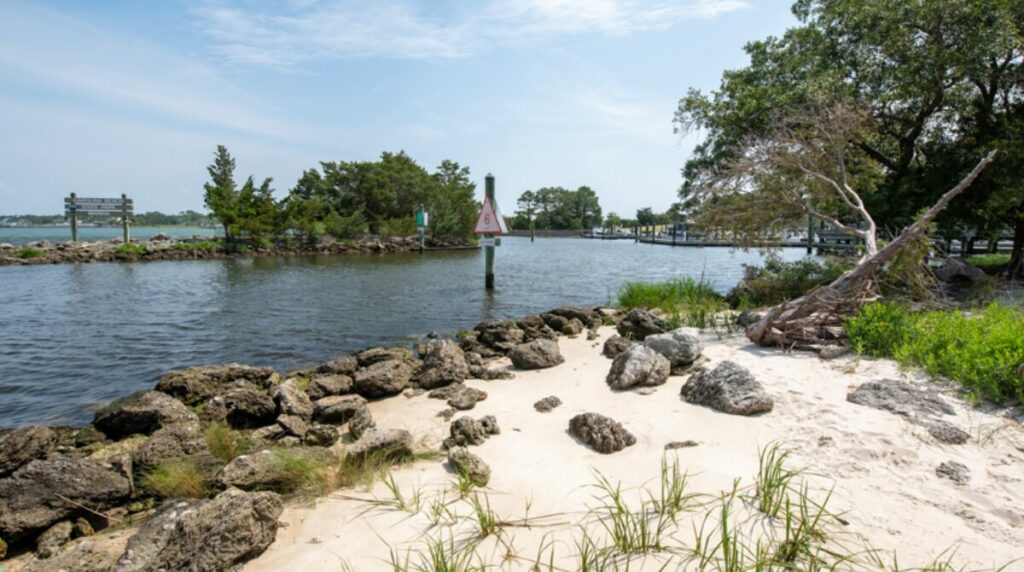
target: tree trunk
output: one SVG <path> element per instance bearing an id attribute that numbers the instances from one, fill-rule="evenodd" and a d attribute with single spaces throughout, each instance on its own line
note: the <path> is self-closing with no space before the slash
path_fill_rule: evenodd
<path id="1" fill-rule="evenodd" d="M 873 255 L 866 256 L 853 268 L 828 285 L 818 288 L 794 300 L 769 309 L 761 320 L 747 328 L 746 336 L 756 344 L 763 346 L 803 347 L 834 343 L 843 336 L 843 321 L 872 297 L 874 278 L 878 270 L 898 253 L 910 241 L 926 231 L 928 226 L 950 201 L 966 189 L 994 159 L 996 152 L 992 151 L 976 165 L 974 169 L 915 222 L 890 243 Z"/>
<path id="2" fill-rule="evenodd" d="M 1015 227 L 1011 257 L 1010 261 L 1007 268 L 1007 277 L 1012 280 L 1016 278 L 1024 277 L 1024 217 L 1019 217 L 1015 223 Z"/>

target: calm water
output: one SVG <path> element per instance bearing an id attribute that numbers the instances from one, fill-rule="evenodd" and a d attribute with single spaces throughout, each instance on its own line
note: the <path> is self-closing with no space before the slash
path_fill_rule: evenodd
<path id="1" fill-rule="evenodd" d="M 55 243 L 67 241 L 71 238 L 70 229 L 66 227 L 36 227 L 32 228 L 0 228 L 0 243 L 7 243 L 18 245 L 36 241 L 45 240 Z M 195 235 L 208 236 L 218 235 L 220 230 L 216 229 L 193 227 L 132 227 L 131 232 L 131 239 L 146 240 L 158 234 L 165 234 L 170 236 L 183 238 Z M 123 238 L 123 231 L 121 227 L 84 227 L 79 229 L 79 241 L 95 241 L 103 239 Z"/>
<path id="2" fill-rule="evenodd" d="M 97 405 L 131 392 L 151 388 L 162 372 L 187 365 L 235 361 L 290 370 L 375 344 L 406 343 L 431 331 L 450 332 L 471 327 L 485 318 L 522 316 L 565 304 L 594 305 L 610 302 L 623 281 L 704 275 L 719 291 L 727 291 L 741 277 L 741 264 L 758 262 L 758 252 L 732 252 L 723 248 L 675 248 L 616 241 L 573 239 L 506 239 L 496 254 L 497 290 L 488 296 L 483 289 L 483 255 L 478 251 L 379 256 L 363 255 L 109 264 L 0 267 L 0 428 L 30 423 L 71 424 L 86 423 Z M 799 248 L 781 253 L 788 260 L 804 255 Z"/>

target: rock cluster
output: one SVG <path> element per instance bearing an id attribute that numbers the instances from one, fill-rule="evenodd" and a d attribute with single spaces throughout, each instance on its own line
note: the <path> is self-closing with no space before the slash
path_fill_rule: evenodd
<path id="1" fill-rule="evenodd" d="M 484 416 L 478 420 L 467 416 L 463 416 L 451 422 L 449 432 L 449 437 L 443 441 L 444 448 L 449 449 L 460 446 L 481 445 L 489 436 L 500 434 L 500 429 L 494 416 Z"/>

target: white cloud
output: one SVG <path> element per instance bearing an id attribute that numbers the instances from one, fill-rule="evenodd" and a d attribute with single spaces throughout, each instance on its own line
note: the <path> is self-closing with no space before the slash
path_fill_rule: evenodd
<path id="1" fill-rule="evenodd" d="M 471 8 L 451 9 L 444 16 L 403 0 L 391 2 L 362 2 L 347 0 L 295 2 L 282 10 L 269 12 L 254 4 L 241 4 L 227 0 L 208 0 L 192 11 L 201 29 L 212 38 L 216 52 L 232 61 L 240 63 L 286 67 L 309 61 L 377 57 L 403 59 L 446 59 L 464 57 L 498 46 L 551 35 L 592 33 L 622 35 L 648 30 L 666 29 L 690 19 L 711 19 L 749 6 L 744 0 L 519 0 L 470 3 Z"/>

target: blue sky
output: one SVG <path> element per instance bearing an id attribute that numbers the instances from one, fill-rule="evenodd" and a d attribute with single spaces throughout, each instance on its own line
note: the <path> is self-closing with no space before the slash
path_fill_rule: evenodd
<path id="1" fill-rule="evenodd" d="M 303 170 L 323 160 L 371 160 L 384 151 L 404 150 L 429 170 L 448 157 L 470 167 L 481 193 L 484 174 L 495 173 L 500 207 L 510 214 L 521 191 L 547 186 L 592 186 L 606 210 L 630 216 L 640 207 L 668 208 L 681 181 L 679 172 L 696 139 L 673 135 L 671 120 L 680 97 L 691 87 L 715 88 L 723 70 L 745 65 L 744 42 L 780 33 L 794 22 L 787 0 L 457 0 L 356 2 L 345 0 L 197 0 L 81 2 L 75 1 L 25 2 L 0 0 L 0 213 L 57 213 L 69 191 L 90 196 L 133 196 L 138 211 L 202 209 L 202 187 L 215 145 L 224 143 L 236 157 L 239 176 L 273 177 L 277 196 L 284 196 Z"/>

